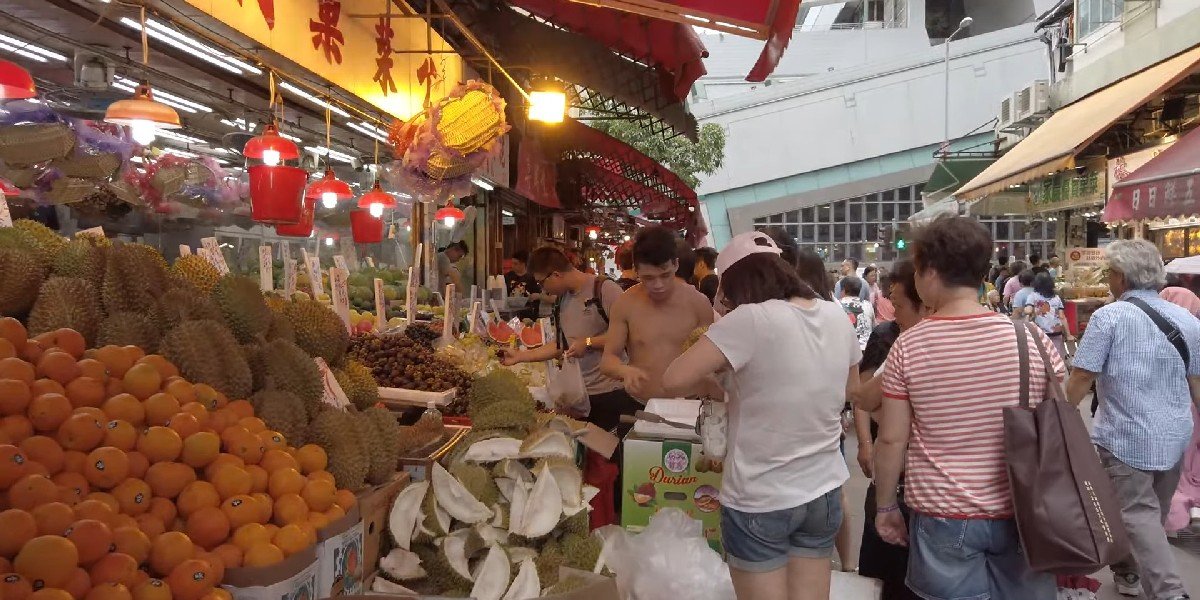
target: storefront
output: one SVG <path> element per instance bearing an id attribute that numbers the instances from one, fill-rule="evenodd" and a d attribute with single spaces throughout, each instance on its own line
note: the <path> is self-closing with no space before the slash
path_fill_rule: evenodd
<path id="1" fill-rule="evenodd" d="M 1177 141 L 1142 151 L 1134 159 L 1142 165 L 1130 169 L 1120 181 L 1115 183 L 1103 216 L 1106 222 L 1122 224 L 1137 237 L 1145 236 L 1155 243 L 1167 260 L 1200 254 L 1200 153 L 1200 129 L 1194 129 L 1178 137 Z"/>

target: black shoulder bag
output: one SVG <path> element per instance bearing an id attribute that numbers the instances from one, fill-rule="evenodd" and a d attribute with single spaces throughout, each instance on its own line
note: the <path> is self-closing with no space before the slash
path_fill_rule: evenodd
<path id="1" fill-rule="evenodd" d="M 1144 300 L 1134 297 L 1130 297 L 1125 300 L 1142 310 L 1166 336 L 1168 340 L 1175 348 L 1183 361 L 1185 372 L 1189 369 L 1190 361 L 1190 354 L 1182 333 L 1176 326 L 1148 305 Z"/>

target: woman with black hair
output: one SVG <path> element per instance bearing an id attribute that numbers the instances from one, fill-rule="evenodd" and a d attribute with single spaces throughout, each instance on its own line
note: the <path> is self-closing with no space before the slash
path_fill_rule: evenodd
<path id="1" fill-rule="evenodd" d="M 1073 342 L 1075 338 L 1066 328 L 1067 319 L 1063 302 L 1055 290 L 1055 279 L 1047 272 L 1039 272 L 1034 277 L 1032 285 L 1033 291 L 1025 297 L 1023 306 L 1018 314 L 1022 314 L 1041 328 L 1057 348 L 1060 356 L 1067 357 L 1064 340 Z M 1014 313 L 1019 309 L 1014 303 Z"/>

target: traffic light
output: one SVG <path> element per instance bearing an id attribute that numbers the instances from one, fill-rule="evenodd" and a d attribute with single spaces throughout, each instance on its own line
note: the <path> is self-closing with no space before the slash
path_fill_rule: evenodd
<path id="1" fill-rule="evenodd" d="M 896 241 L 895 245 L 897 250 L 904 250 L 906 247 L 906 241 L 902 238 L 901 238 Z"/>

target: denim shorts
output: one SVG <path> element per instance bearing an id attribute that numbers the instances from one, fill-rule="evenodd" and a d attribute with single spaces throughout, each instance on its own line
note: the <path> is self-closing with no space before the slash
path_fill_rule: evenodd
<path id="1" fill-rule="evenodd" d="M 1055 600 L 1057 593 L 1055 576 L 1032 571 L 1022 551 L 1015 522 L 1011 519 L 990 520 L 984 519 L 953 519 L 936 517 L 914 512 L 910 521 L 910 549 L 906 584 L 914 593 L 927 600 Z"/>
<path id="2" fill-rule="evenodd" d="M 722 543 L 727 554 L 727 562 L 733 567 L 742 571 L 761 573 L 773 571 L 785 567 L 790 558 L 831 558 L 835 538 L 842 521 L 841 488 L 839 487 L 803 505 L 790 509 L 761 513 L 748 513 L 722 507 L 721 512 Z"/>

